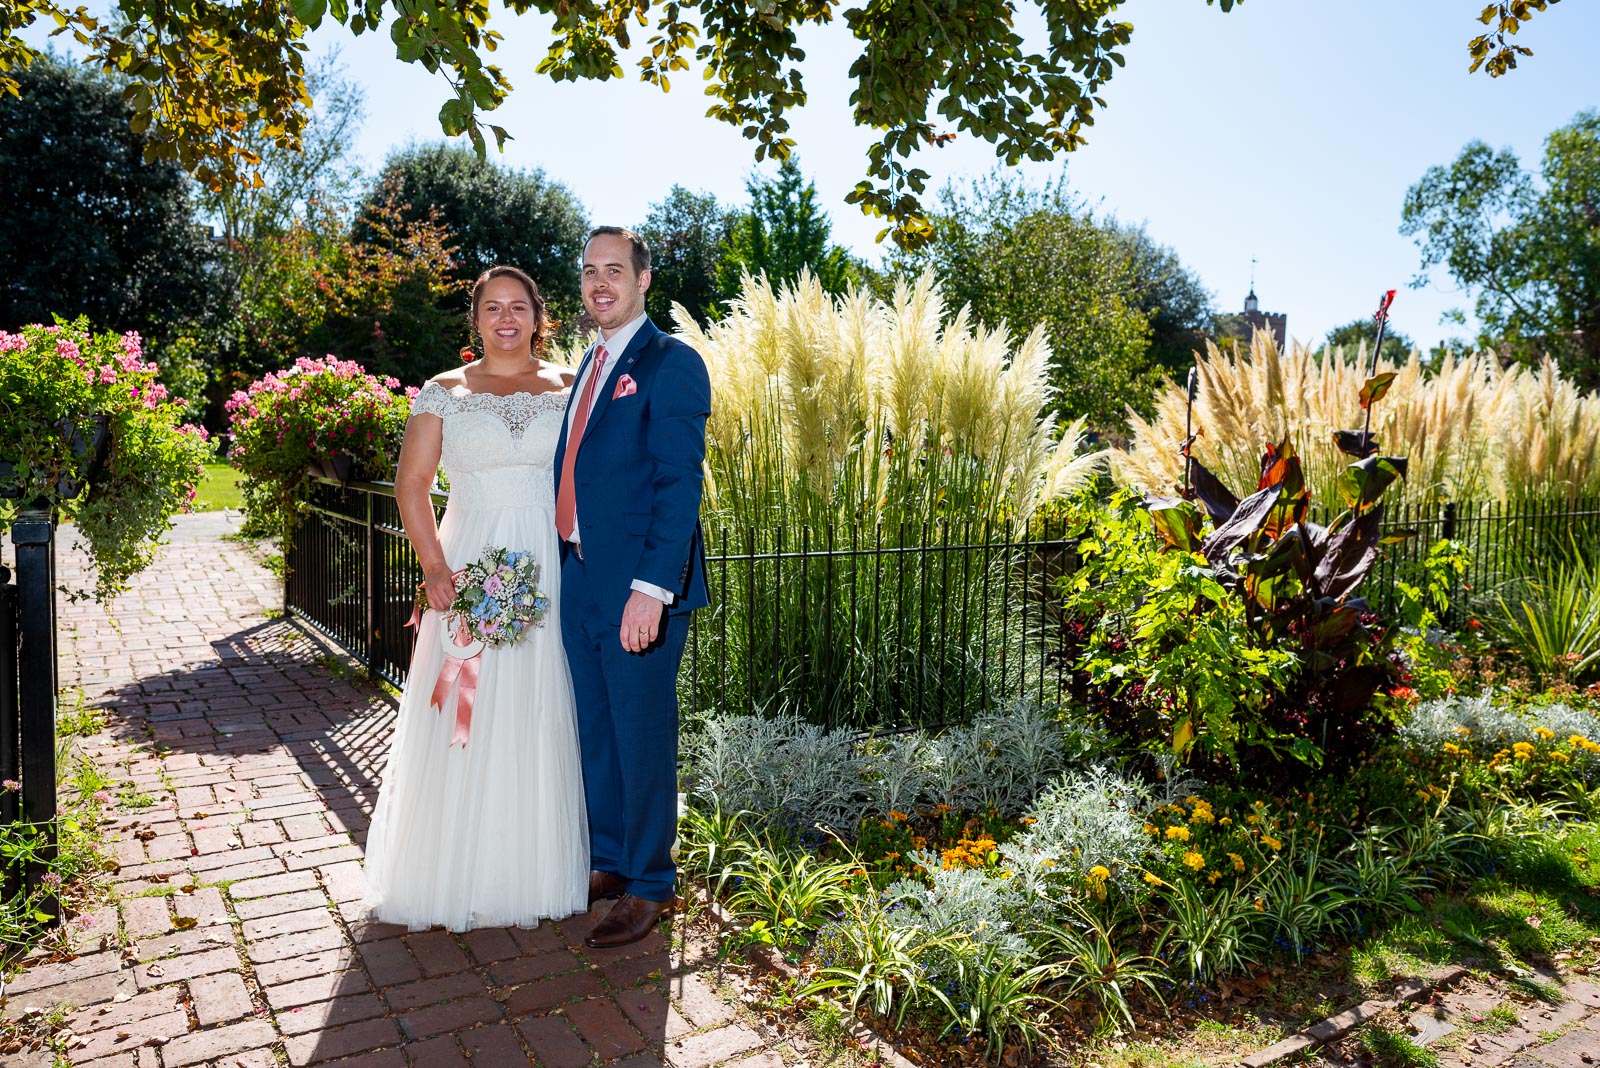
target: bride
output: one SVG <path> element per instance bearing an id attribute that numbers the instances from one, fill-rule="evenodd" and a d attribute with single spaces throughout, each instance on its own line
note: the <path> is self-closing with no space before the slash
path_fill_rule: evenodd
<path id="1" fill-rule="evenodd" d="M 367 844 L 368 903 L 374 918 L 418 930 L 440 923 L 453 931 L 490 926 L 535 926 L 542 918 L 562 918 L 588 907 L 588 838 L 574 705 L 559 627 L 560 564 L 553 513 L 553 456 L 571 386 L 571 373 L 538 358 L 554 325 L 533 280 L 515 267 L 496 266 L 479 277 L 473 289 L 471 325 L 483 348 L 483 358 L 437 376 L 416 395 L 394 482 L 402 523 L 422 565 L 429 611 L 424 613 Z M 476 560 L 487 547 L 531 551 L 540 565 L 539 588 L 549 599 L 547 616 L 514 645 L 484 648 L 466 744 L 451 746 L 457 699 L 454 689 L 440 710 L 429 705 L 445 656 L 441 643 L 441 614 L 454 596 L 452 573 Z M 449 503 L 437 529 L 429 493 L 441 460 L 449 481 Z"/>

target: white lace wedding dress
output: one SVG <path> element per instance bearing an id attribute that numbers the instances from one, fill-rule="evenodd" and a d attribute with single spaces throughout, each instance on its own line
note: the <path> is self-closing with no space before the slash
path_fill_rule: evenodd
<path id="1" fill-rule="evenodd" d="M 553 457 L 567 402 L 567 394 L 464 395 L 431 383 L 416 396 L 412 411 L 443 417 L 442 463 L 449 480 L 449 501 L 439 530 L 449 566 L 461 569 L 490 546 L 533 551 L 540 565 L 540 588 L 551 600 L 545 621 L 512 647 L 485 648 L 467 745 L 450 747 L 457 709 L 453 693 L 440 712 L 429 704 L 444 659 L 437 612 L 423 615 L 366 849 L 368 903 L 374 918 L 418 930 L 439 923 L 455 931 L 492 926 L 535 926 L 541 919 L 564 917 L 586 908 L 589 855 L 581 766 L 570 677 L 560 637 L 558 540 L 554 525 Z"/>

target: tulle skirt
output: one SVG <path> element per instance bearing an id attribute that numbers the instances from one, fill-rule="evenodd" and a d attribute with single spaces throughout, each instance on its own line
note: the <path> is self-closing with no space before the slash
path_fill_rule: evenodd
<path id="1" fill-rule="evenodd" d="M 441 522 L 440 537 L 451 568 L 463 568 L 490 547 L 532 550 L 540 563 L 540 588 L 551 600 L 545 621 L 513 646 L 484 649 L 467 745 L 450 746 L 457 711 L 454 692 L 439 711 L 429 704 L 444 658 L 438 613 L 424 613 L 367 844 L 366 869 L 369 908 L 374 919 L 422 930 L 438 923 L 454 931 L 493 926 L 535 926 L 541 919 L 565 917 L 587 908 L 589 848 L 579 747 L 570 677 L 560 637 L 558 541 L 550 511 L 534 505 L 456 507 L 453 501 Z"/>

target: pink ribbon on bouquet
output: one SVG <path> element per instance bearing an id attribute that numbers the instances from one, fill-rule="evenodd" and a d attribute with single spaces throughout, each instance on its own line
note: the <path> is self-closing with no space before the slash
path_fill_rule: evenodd
<path id="1" fill-rule="evenodd" d="M 466 745 L 469 737 L 472 714 L 481 668 L 482 656 L 481 651 L 470 657 L 460 658 L 447 653 L 431 695 L 430 705 L 442 713 L 451 691 L 459 683 L 455 724 L 449 746 Z M 447 625 L 449 615 L 455 614 L 457 621 L 453 643 L 464 648 L 474 641 L 463 614 L 447 613 L 441 625 Z M 405 627 L 419 627 L 422 613 L 421 603 L 417 602 Z M 453 577 L 459 578 L 464 572 L 458 570 Z"/>

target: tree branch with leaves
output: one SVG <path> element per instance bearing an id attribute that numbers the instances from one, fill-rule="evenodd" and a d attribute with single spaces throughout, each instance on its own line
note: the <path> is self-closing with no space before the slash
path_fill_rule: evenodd
<path id="1" fill-rule="evenodd" d="M 510 16 L 538 13 L 552 20 L 550 43 L 536 71 L 557 81 L 624 77 L 623 60 L 642 30 L 639 78 L 669 90 L 672 76 L 701 64 L 712 101 L 708 116 L 733 126 L 754 142 L 756 160 L 792 152 L 788 112 L 808 102 L 798 31 L 842 19 L 861 49 L 850 70 L 852 121 L 877 135 L 867 152 L 865 175 L 846 199 L 891 224 L 881 233 L 914 248 L 931 235 L 921 204 L 929 174 L 913 162 L 918 153 L 964 135 L 987 141 L 1007 164 L 1051 159 L 1080 147 L 1104 100 L 1098 95 L 1120 66 L 1134 26 L 1116 17 L 1122 0 L 1028 0 L 1045 27 L 1041 42 L 1029 42 L 1019 31 L 1020 5 L 1012 0 L 869 0 L 845 9 L 833 0 L 504 0 Z M 91 61 L 133 79 L 126 90 L 137 129 L 149 130 L 151 157 L 178 161 L 206 185 L 256 182 L 260 153 L 241 132 L 259 124 L 284 150 L 299 148 L 310 103 L 304 60 L 306 34 L 331 20 L 358 36 L 387 29 L 398 59 L 445 77 L 452 93 L 438 113 L 445 134 L 468 137 L 480 155 L 509 139 L 508 131 L 481 118 L 499 107 L 512 87 L 500 67 L 489 61 L 504 39 L 491 25 L 489 0 L 115 0 L 113 15 L 103 20 L 54 0 L 12 0 L 0 10 L 0 92 L 17 90 L 7 73 L 37 54 L 18 33 L 44 19 L 89 49 Z M 1557 0 L 1510 0 L 1488 6 L 1481 17 L 1494 28 L 1471 43 L 1473 66 L 1498 77 L 1529 51 L 1508 41 L 1531 16 Z M 1227 12 L 1243 0 L 1205 0 Z"/>

